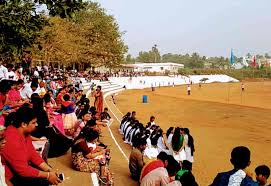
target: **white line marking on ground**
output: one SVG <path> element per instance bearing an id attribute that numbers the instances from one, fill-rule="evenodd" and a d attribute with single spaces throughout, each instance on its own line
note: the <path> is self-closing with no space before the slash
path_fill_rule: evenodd
<path id="1" fill-rule="evenodd" d="M 108 124 L 107 127 L 108 125 L 108 129 L 110 133 L 111 137 L 114 141 L 117 146 L 124 157 L 127 161 L 128 163 L 129 161 L 129 159 L 128 158 L 118 143 L 115 138 L 110 127 L 109 126 Z M 120 124 L 120 121 L 113 111 L 111 109 L 107 103 L 106 101 L 106 97 L 111 94 L 111 92 L 107 92 L 106 94 L 105 92 L 104 98 L 105 104 L 106 104 L 108 108 L 114 116 L 118 121 Z"/>
<path id="2" fill-rule="evenodd" d="M 99 186 L 99 183 L 98 178 L 96 173 L 91 173 L 90 176 L 91 174 L 91 178 L 92 180 L 93 186 Z"/>

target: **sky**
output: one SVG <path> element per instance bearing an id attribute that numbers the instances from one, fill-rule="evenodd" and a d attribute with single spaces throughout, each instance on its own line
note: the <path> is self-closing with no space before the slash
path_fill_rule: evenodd
<path id="1" fill-rule="evenodd" d="M 172 53 L 183 54 L 197 52 L 201 55 L 210 56 L 222 56 L 229 57 L 231 48 L 236 56 L 243 56 L 248 53 L 257 54 L 271 53 L 271 0 L 94 0 L 100 3 L 102 7 L 106 9 L 107 13 L 114 16 L 120 27 L 120 30 L 125 32 L 123 38 L 129 49 L 129 53 L 136 57 L 140 51 L 149 51 L 154 44 L 157 44 L 161 54 Z"/>

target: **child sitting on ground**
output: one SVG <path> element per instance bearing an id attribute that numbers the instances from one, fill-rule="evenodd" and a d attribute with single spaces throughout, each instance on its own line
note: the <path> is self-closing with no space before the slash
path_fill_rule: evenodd
<path id="1" fill-rule="evenodd" d="M 269 167 L 268 167 L 265 165 L 260 165 L 262 166 L 258 166 L 255 170 L 256 175 L 256 179 L 259 184 L 259 186 L 271 186 L 271 184 L 268 184 L 267 181 L 270 175 L 270 171 Z"/>
<path id="2" fill-rule="evenodd" d="M 111 117 L 109 113 L 108 114 L 108 109 L 106 106 L 104 109 L 104 112 L 101 113 L 101 121 L 103 122 L 107 122 L 105 123 L 111 124 L 113 122 L 113 118 L 112 120 Z"/>

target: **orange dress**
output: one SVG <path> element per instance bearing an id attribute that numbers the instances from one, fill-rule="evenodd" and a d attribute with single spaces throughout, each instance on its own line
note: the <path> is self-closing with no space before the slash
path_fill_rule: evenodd
<path id="1" fill-rule="evenodd" d="M 100 116 L 100 115 L 103 111 L 103 94 L 100 90 L 100 92 L 96 92 L 94 95 L 95 99 L 94 105 L 96 109 L 97 114 Z"/>

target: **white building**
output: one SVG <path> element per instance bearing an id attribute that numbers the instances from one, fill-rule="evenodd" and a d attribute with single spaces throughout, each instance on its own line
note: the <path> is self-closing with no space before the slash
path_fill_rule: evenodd
<path id="1" fill-rule="evenodd" d="M 143 63 L 127 64 L 123 64 L 121 65 L 125 68 L 132 68 L 134 72 L 159 72 L 164 73 L 166 72 L 177 73 L 179 68 L 184 68 L 184 65 L 182 64 L 180 64 L 168 62 L 169 63 Z"/>

